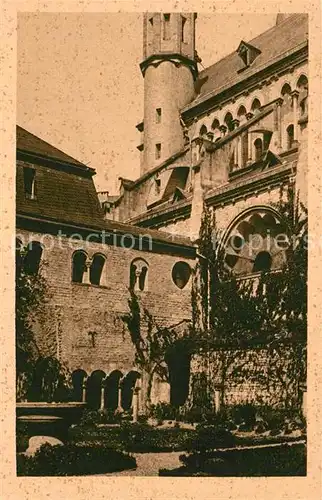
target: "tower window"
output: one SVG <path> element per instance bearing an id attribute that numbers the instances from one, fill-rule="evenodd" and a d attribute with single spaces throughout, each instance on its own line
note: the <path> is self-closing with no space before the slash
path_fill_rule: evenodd
<path id="1" fill-rule="evenodd" d="M 258 161 L 261 157 L 263 153 L 263 144 L 261 139 L 259 138 L 258 138 L 254 141 L 255 151 L 255 160 Z"/>
<path id="2" fill-rule="evenodd" d="M 24 167 L 23 171 L 24 175 L 24 190 L 26 198 L 31 199 L 35 199 L 35 173 L 36 175 L 35 169 L 28 167 Z"/>
<path id="3" fill-rule="evenodd" d="M 294 139 L 294 128 L 293 124 L 292 124 L 288 126 L 286 131 L 287 133 L 287 149 L 291 149 L 293 145 Z"/>
<path id="4" fill-rule="evenodd" d="M 26 273 L 26 274 L 33 275 L 39 274 L 38 273 L 41 259 L 43 250 L 41 245 L 38 241 L 34 241 L 30 243 L 29 244 L 27 248 L 27 253 L 25 257 L 24 264 L 24 269 Z"/>
<path id="5" fill-rule="evenodd" d="M 156 159 L 160 159 L 161 157 L 161 143 L 157 143 L 155 147 L 155 157 Z"/>
<path id="6" fill-rule="evenodd" d="M 164 14 L 163 17 L 163 39 L 166 40 L 170 40 L 170 14 Z"/>
<path id="7" fill-rule="evenodd" d="M 185 31 L 186 23 L 187 19 L 186 18 L 182 16 L 181 31 L 181 41 L 184 43 L 186 43 L 186 29 Z"/>
<path id="8" fill-rule="evenodd" d="M 152 27 L 153 25 L 153 17 L 151 17 L 150 19 L 149 17 L 149 21 L 151 25 Z"/>
<path id="9" fill-rule="evenodd" d="M 161 123 L 161 120 L 162 112 L 161 108 L 157 108 L 156 111 L 156 123 Z"/>
<path id="10" fill-rule="evenodd" d="M 136 259 L 131 263 L 130 270 L 130 289 L 136 291 L 144 291 L 147 287 L 147 285 L 148 263 L 142 259 Z"/>

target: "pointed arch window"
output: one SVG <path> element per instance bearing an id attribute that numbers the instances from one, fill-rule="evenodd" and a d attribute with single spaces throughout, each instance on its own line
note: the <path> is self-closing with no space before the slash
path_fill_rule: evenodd
<path id="1" fill-rule="evenodd" d="M 102 273 L 104 266 L 106 258 L 101 254 L 95 254 L 92 259 L 92 261 L 90 269 L 90 283 L 94 285 L 100 285 L 101 283 Z"/>
<path id="2" fill-rule="evenodd" d="M 263 153 L 263 143 L 262 139 L 258 138 L 254 141 L 255 153 L 255 160 L 258 161 L 261 157 Z"/>
<path id="3" fill-rule="evenodd" d="M 136 259 L 131 263 L 130 270 L 130 289 L 134 291 L 143 291 L 147 289 L 148 264 L 145 260 L 141 259 Z"/>
<path id="4" fill-rule="evenodd" d="M 170 14 L 168 13 L 163 15 L 163 40 L 170 40 Z"/>
<path id="5" fill-rule="evenodd" d="M 291 149 L 293 145 L 294 139 L 294 126 L 295 125 L 291 124 L 287 127 L 286 131 L 287 135 L 287 149 Z"/>
<path id="6" fill-rule="evenodd" d="M 83 283 L 84 274 L 86 269 L 86 265 L 87 255 L 84 251 L 80 250 L 78 250 L 73 254 L 72 265 L 72 281 L 76 283 Z"/>
<path id="7" fill-rule="evenodd" d="M 186 37 L 186 29 L 187 19 L 183 16 L 181 16 L 181 40 L 184 44 L 185 43 L 187 42 Z"/>

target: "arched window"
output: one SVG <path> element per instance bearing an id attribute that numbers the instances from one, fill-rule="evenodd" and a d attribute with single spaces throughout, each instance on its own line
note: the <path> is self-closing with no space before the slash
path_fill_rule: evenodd
<path id="1" fill-rule="evenodd" d="M 184 43 L 186 43 L 186 25 L 187 19 L 183 16 L 181 16 L 181 41 Z"/>
<path id="2" fill-rule="evenodd" d="M 272 258 L 269 252 L 265 251 L 260 251 L 257 255 L 254 262 L 253 271 L 254 272 L 270 271 L 272 263 Z"/>
<path id="3" fill-rule="evenodd" d="M 232 113 L 228 112 L 225 117 L 224 121 L 226 126 L 227 126 L 228 130 L 229 131 L 230 131 L 234 130 Z"/>
<path id="4" fill-rule="evenodd" d="M 245 121 L 246 119 L 246 108 L 242 105 L 241 105 L 238 110 L 237 115 L 238 119 L 241 123 Z"/>
<path id="5" fill-rule="evenodd" d="M 171 36 L 170 35 L 170 13 L 165 13 L 167 14 L 163 14 L 163 40 L 170 40 Z"/>
<path id="6" fill-rule="evenodd" d="M 252 110 L 253 114 L 255 114 L 259 112 L 260 112 L 261 105 L 260 101 L 256 98 L 253 102 L 251 108 L 251 112 Z"/>
<path id="7" fill-rule="evenodd" d="M 204 125 L 202 125 L 200 129 L 200 131 L 199 135 L 202 136 L 206 136 L 207 132 L 207 127 Z"/>
<path id="8" fill-rule="evenodd" d="M 43 250 L 41 244 L 36 241 L 32 241 L 27 247 L 27 252 L 24 261 L 24 269 L 27 274 L 38 274 L 41 259 Z"/>
<path id="9" fill-rule="evenodd" d="M 212 123 L 211 129 L 212 128 L 213 130 L 217 130 L 218 129 L 219 131 L 220 124 L 219 120 L 215 118 Z"/>
<path id="10" fill-rule="evenodd" d="M 261 139 L 259 138 L 258 138 L 254 141 L 255 153 L 255 160 L 258 161 L 261 157 L 263 153 L 263 143 Z"/>
<path id="11" fill-rule="evenodd" d="M 131 263 L 130 270 L 130 289 L 136 291 L 144 291 L 147 287 L 147 283 L 148 265 L 146 261 L 142 259 L 136 259 Z"/>
<path id="12" fill-rule="evenodd" d="M 87 256 L 85 252 L 81 250 L 79 250 L 74 253 L 72 263 L 72 281 L 76 283 L 82 283 L 83 281 L 83 276 L 86 268 L 86 264 Z"/>
<path id="13" fill-rule="evenodd" d="M 95 254 L 93 257 L 90 269 L 90 283 L 96 285 L 100 285 L 101 277 L 103 269 L 105 262 L 105 256 L 104 256 L 100 254 Z"/>
<path id="14" fill-rule="evenodd" d="M 294 128 L 293 124 L 291 124 L 287 127 L 286 131 L 287 135 L 287 149 L 291 149 L 293 145 L 294 139 Z"/>
<path id="15" fill-rule="evenodd" d="M 188 263 L 181 261 L 176 263 L 173 267 L 172 272 L 172 279 L 178 288 L 183 289 L 187 284 L 190 278 L 191 273 L 191 269 Z"/>
<path id="16" fill-rule="evenodd" d="M 297 83 L 297 87 L 299 91 L 299 96 L 298 103 L 299 101 L 300 112 L 301 116 L 303 116 L 308 113 L 307 112 L 308 88 L 308 80 L 306 76 L 305 75 L 301 75 Z"/>
<path id="17" fill-rule="evenodd" d="M 292 104 L 291 89 L 290 85 L 286 83 L 286 84 L 283 85 L 281 92 L 281 94 L 284 100 L 284 105 L 289 106 L 293 105 Z"/>

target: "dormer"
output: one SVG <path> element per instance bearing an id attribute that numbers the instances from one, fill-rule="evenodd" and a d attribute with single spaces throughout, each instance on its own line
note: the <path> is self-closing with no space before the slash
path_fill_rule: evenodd
<path id="1" fill-rule="evenodd" d="M 242 71 L 245 69 L 250 66 L 255 59 L 261 52 L 258 48 L 255 47 L 250 44 L 243 41 L 241 41 L 236 51 L 239 56 L 243 62 L 244 65 L 245 66 L 238 71 Z"/>

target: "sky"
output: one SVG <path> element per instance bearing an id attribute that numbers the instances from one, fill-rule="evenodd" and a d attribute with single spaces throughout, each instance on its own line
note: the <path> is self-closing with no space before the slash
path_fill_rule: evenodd
<path id="1" fill-rule="evenodd" d="M 140 134 L 134 126 L 143 119 L 143 99 L 144 81 L 139 68 L 142 57 L 142 14 L 138 13 L 18 13 L 17 108 L 17 124 L 73 157 L 96 170 L 94 180 L 97 190 L 107 190 L 112 194 L 118 194 L 119 176 L 135 179 L 140 175 L 139 151 L 135 147 L 140 144 Z M 276 14 L 198 14 L 196 29 L 196 47 L 204 68 L 236 49 L 242 39 L 250 40 L 275 24 Z"/>

